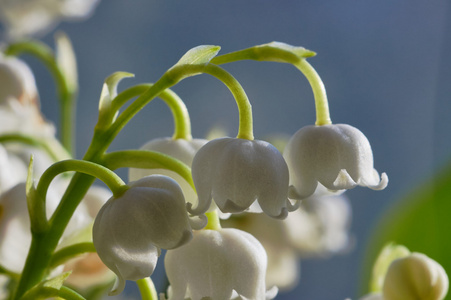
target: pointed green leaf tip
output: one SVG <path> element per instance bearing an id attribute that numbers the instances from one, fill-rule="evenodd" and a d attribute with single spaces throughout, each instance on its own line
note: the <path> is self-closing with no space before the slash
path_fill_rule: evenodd
<path id="1" fill-rule="evenodd" d="M 259 60 L 271 61 L 276 62 L 290 62 L 292 63 L 300 59 L 303 59 L 315 56 L 316 53 L 303 47 L 289 45 L 289 44 L 274 41 L 274 42 L 269 43 L 261 45 L 255 47 L 255 51 L 260 58 Z"/>
<path id="2" fill-rule="evenodd" d="M 174 67 L 178 66 L 187 65 L 204 65 L 209 63 L 217 54 L 220 50 L 220 46 L 208 45 L 202 45 L 191 49 L 180 59 Z"/>
<path id="3" fill-rule="evenodd" d="M 59 297 L 59 292 L 64 282 L 71 273 L 72 272 L 66 272 L 55 277 L 45 281 L 41 282 L 28 291 L 20 300 L 26 300 L 47 299 L 53 297 Z"/>
<path id="4" fill-rule="evenodd" d="M 410 252 L 407 248 L 401 245 L 397 245 L 390 243 L 383 248 L 374 264 L 372 274 L 370 285 L 370 293 L 377 293 L 382 291 L 384 281 L 388 268 L 393 261 L 400 258 L 408 256 Z"/>
<path id="5" fill-rule="evenodd" d="M 115 72 L 109 76 L 105 79 L 100 98 L 99 103 L 99 120 L 96 128 L 105 128 L 109 126 L 114 120 L 117 114 L 117 111 L 111 111 L 111 104 L 113 100 L 117 95 L 117 87 L 119 83 L 123 78 L 134 77 L 134 74 L 126 72 Z"/>

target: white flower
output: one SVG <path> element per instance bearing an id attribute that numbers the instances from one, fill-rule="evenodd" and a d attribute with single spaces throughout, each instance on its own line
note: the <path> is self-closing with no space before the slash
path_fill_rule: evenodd
<path id="1" fill-rule="evenodd" d="M 298 284 L 299 276 L 299 262 L 301 258 L 320 257 L 328 257 L 350 247 L 349 229 L 351 213 L 350 206 L 347 199 L 342 196 L 322 197 L 311 197 L 302 201 L 299 209 L 288 214 L 286 220 L 276 220 L 263 214 L 247 214 L 237 215 L 222 222 L 224 226 L 237 228 L 248 232 L 257 238 L 265 248 L 268 258 L 266 281 L 267 286 L 277 286 L 282 290 L 289 290 Z"/>
<path id="2" fill-rule="evenodd" d="M 194 139 L 190 140 L 167 138 L 158 138 L 147 143 L 139 149 L 143 150 L 156 151 L 173 157 L 184 163 L 188 166 L 191 167 L 194 156 L 200 148 L 209 141 L 202 139 Z M 129 180 L 134 181 L 146 176 L 154 174 L 159 174 L 168 176 L 176 180 L 182 189 L 186 202 L 192 203 L 193 206 L 197 206 L 197 194 L 185 179 L 184 179 L 178 174 L 172 171 L 165 169 L 141 169 L 131 168 L 129 172 Z"/>
<path id="3" fill-rule="evenodd" d="M 429 300 L 440 300 L 444 299 L 448 291 L 449 282 L 447 274 L 440 264 L 423 254 L 419 253 L 412 253 L 405 257 L 394 260 L 389 267 L 384 281 L 383 290 L 383 296 L 385 300 L 412 300 L 416 299 Z"/>
<path id="4" fill-rule="evenodd" d="M 37 89 L 34 76 L 30 68 L 20 59 L 13 57 L 5 57 L 1 52 L 0 55 L 0 105 L 5 105 L 8 101 L 15 100 L 24 105 L 35 105 L 39 102 Z"/>
<path id="5" fill-rule="evenodd" d="M 13 272 L 20 273 L 23 268 L 29 247 L 31 242 L 30 223 L 27 205 L 25 183 L 20 183 L 0 195 L 0 265 Z M 72 217 L 63 235 L 63 241 L 71 235 L 90 224 L 94 218 L 89 215 L 85 200 L 79 206 Z M 62 188 L 67 186 L 68 180 L 61 180 L 57 178 L 51 185 L 47 193 L 46 200 L 46 212 L 48 218 L 54 212 L 63 194 L 64 189 Z M 87 195 L 92 195 L 91 189 Z"/>
<path id="6" fill-rule="evenodd" d="M 4 57 L 0 52 L 0 133 L 17 132 L 28 134 L 39 137 L 54 137 L 55 130 L 52 124 L 46 122 L 42 116 L 40 109 L 39 98 L 33 73 L 27 65 L 22 61 L 13 57 Z"/>
<path id="7" fill-rule="evenodd" d="M 348 250 L 352 244 L 352 240 L 349 233 L 352 211 L 348 200 L 344 195 L 334 196 L 313 196 L 303 200 L 299 209 L 289 214 L 287 218 L 283 223 L 289 242 L 301 258 L 322 257 L 327 257 Z"/>
<path id="8" fill-rule="evenodd" d="M 194 300 L 208 299 L 227 300 L 234 298 L 234 294 L 241 299 L 263 300 L 274 297 L 274 289 L 267 294 L 265 282 L 266 264 L 266 254 L 264 249 L 261 245 L 252 235 L 236 229 L 222 229 L 220 230 L 204 230 L 196 232 L 192 241 L 186 245 L 177 249 L 167 251 L 165 259 L 165 267 L 171 287 L 169 295 L 169 300 L 182 300 L 188 298 Z"/>
<path id="9" fill-rule="evenodd" d="M 195 215 L 207 211 L 210 207 L 212 197 L 221 211 L 235 213 L 245 211 L 257 200 L 262 210 L 271 217 L 280 218 L 285 218 L 292 208 L 287 196 L 288 190 L 288 168 L 282 156 L 275 147 L 268 143 L 263 141 L 232 138 L 220 138 L 209 142 L 199 150 L 194 158 L 192 168 L 193 180 L 198 194 L 199 204 L 194 210 L 188 203 L 188 210 Z"/>
<path id="10" fill-rule="evenodd" d="M 27 173 L 27 165 L 14 155 L 10 155 L 2 145 L 0 145 L 0 194 L 11 188 L 20 182 L 22 182 L 26 179 Z"/>
<path id="11" fill-rule="evenodd" d="M 93 242 L 99 256 L 102 260 L 118 277 L 117 286 L 110 294 L 118 294 L 125 288 L 125 280 L 136 280 L 150 276 L 154 271 L 161 248 L 168 249 L 179 247 L 189 241 L 192 237 L 192 232 L 185 206 L 185 202 L 182 191 L 176 182 L 169 177 L 158 175 L 152 175 L 130 183 L 130 188 L 121 196 L 117 198 L 113 197 L 102 207 L 95 220 L 93 231 Z"/>
<path id="12" fill-rule="evenodd" d="M 4 23 L 7 28 L 9 36 L 14 38 L 44 33 L 52 28 L 62 20 L 72 20 L 83 19 L 90 16 L 94 8 L 100 0 L 21 0 L 17 1 L 0 0 L 0 21 Z"/>
<path id="13" fill-rule="evenodd" d="M 284 151 L 284 155 L 290 171 L 290 184 L 292 188 L 289 196 L 298 199 L 303 199 L 313 194 L 319 183 L 328 189 L 333 191 L 353 188 L 358 185 L 381 191 L 387 186 L 388 178 L 384 172 L 380 178 L 378 173 L 373 167 L 373 155 L 368 139 L 357 129 L 347 124 L 336 124 L 334 125 L 312 126 L 305 126 L 295 133 L 288 143 Z"/>

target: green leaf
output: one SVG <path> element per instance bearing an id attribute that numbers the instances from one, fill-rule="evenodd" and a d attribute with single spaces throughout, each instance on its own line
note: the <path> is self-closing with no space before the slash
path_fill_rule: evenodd
<path id="1" fill-rule="evenodd" d="M 20 300 L 35 300 L 46 299 L 54 297 L 59 297 L 63 299 L 72 300 L 84 300 L 86 299 L 74 291 L 62 285 L 64 282 L 71 273 L 72 272 L 66 272 L 62 274 L 50 279 L 41 282 L 28 291 Z"/>
<path id="2" fill-rule="evenodd" d="M 73 49 L 72 44 L 69 38 L 66 34 L 59 30 L 55 35 L 56 51 L 55 55 L 56 57 L 56 62 L 58 66 L 65 78 L 67 83 L 68 88 L 72 93 L 78 90 L 78 77 L 76 57 Z"/>
<path id="3" fill-rule="evenodd" d="M 305 59 L 316 55 L 316 53 L 303 47 L 295 46 L 280 42 L 273 42 L 255 46 L 245 49 L 225 54 L 212 59 L 211 63 L 218 64 L 230 63 L 231 62 L 243 60 L 250 60 L 265 61 L 287 63 L 295 64 L 301 59 Z"/>
<path id="4" fill-rule="evenodd" d="M 99 103 L 99 119 L 96 128 L 106 128 L 111 125 L 117 115 L 118 111 L 112 111 L 112 103 L 113 99 L 117 96 L 117 87 L 120 81 L 124 78 L 130 77 L 134 77 L 134 74 L 126 72 L 115 72 L 109 76 L 105 79 L 100 98 Z"/>
<path id="5" fill-rule="evenodd" d="M 451 274 L 451 219 L 449 215 L 451 211 L 451 164 L 448 164 L 445 169 L 439 172 L 428 181 L 416 188 L 409 194 L 395 204 L 392 208 L 388 210 L 375 227 L 371 239 L 368 244 L 364 264 L 362 288 L 361 293 L 366 293 L 368 290 L 369 276 L 371 268 L 376 258 L 378 252 L 387 242 L 392 242 L 406 246 L 410 251 L 423 253 L 435 260 L 444 267 L 448 274 Z M 446 299 L 451 299 L 449 294 Z"/>
<path id="6" fill-rule="evenodd" d="M 208 45 L 201 45 L 191 49 L 183 55 L 181 59 L 172 68 L 184 65 L 205 65 L 209 63 L 217 54 L 220 50 L 220 46 Z"/>

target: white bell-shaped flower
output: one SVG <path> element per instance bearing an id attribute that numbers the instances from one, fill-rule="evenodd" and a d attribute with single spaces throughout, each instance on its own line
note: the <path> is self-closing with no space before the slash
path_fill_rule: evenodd
<path id="1" fill-rule="evenodd" d="M 15 100 L 24 105 L 35 105 L 39 102 L 37 89 L 34 76 L 30 68 L 20 59 L 13 57 L 6 57 L 0 53 L 0 105 L 4 105 L 9 100 Z"/>
<path id="2" fill-rule="evenodd" d="M 199 204 L 193 210 L 188 203 L 188 210 L 195 215 L 203 213 L 208 210 L 213 199 L 220 210 L 225 213 L 236 213 L 245 211 L 257 200 L 263 212 L 272 217 L 284 219 L 292 208 L 288 198 L 288 185 L 289 179 L 287 166 L 280 152 L 272 145 L 264 141 L 233 138 L 220 138 L 209 142 L 199 150 L 194 158 L 192 168 L 193 180 L 198 194 Z"/>
<path id="3" fill-rule="evenodd" d="M 208 142 L 208 140 L 200 139 L 191 139 L 191 140 L 167 138 L 159 138 L 150 141 L 140 148 L 142 150 L 156 151 L 173 157 L 179 160 L 188 166 L 191 167 L 194 156 L 200 148 Z M 186 202 L 192 203 L 193 206 L 196 206 L 198 202 L 196 193 L 187 181 L 178 174 L 172 171 L 165 169 L 141 169 L 131 168 L 129 172 L 129 180 L 134 181 L 146 176 L 154 174 L 159 174 L 168 176 L 176 180 L 182 189 Z"/>
<path id="4" fill-rule="evenodd" d="M 388 178 L 385 172 L 380 176 L 373 166 L 373 156 L 370 144 L 363 133 L 350 125 L 341 124 L 334 125 L 312 126 L 303 127 L 292 136 L 284 151 L 284 155 L 290 171 L 290 197 L 297 199 L 303 199 L 313 194 L 319 183 L 328 189 L 334 191 L 353 188 L 358 185 L 365 186 L 375 190 L 382 190 L 387 186 Z"/>
<path id="5" fill-rule="evenodd" d="M 434 260 L 421 253 L 412 253 L 405 257 L 394 260 L 389 267 L 383 285 L 383 296 L 384 300 L 412 300 L 416 299 L 429 300 L 440 300 L 444 299 L 448 291 L 449 283 L 447 274 L 441 265 Z"/>
<path id="6" fill-rule="evenodd" d="M 312 196 L 302 201 L 299 209 L 289 214 L 283 222 L 285 228 L 285 232 L 291 245 L 297 252 L 301 258 L 310 258 L 314 257 L 319 258 L 326 257 L 349 250 L 353 243 L 353 239 L 349 232 L 350 228 L 352 213 L 349 201 L 344 195 L 330 196 Z"/>
<path id="7" fill-rule="evenodd" d="M 111 197 L 98 213 L 93 228 L 93 242 L 99 256 L 102 260 L 118 277 L 117 286 L 110 294 L 119 294 L 125 288 L 125 280 L 137 280 L 150 276 L 154 271 L 161 248 L 166 249 L 176 248 L 188 242 L 192 237 L 192 232 L 185 206 L 185 202 L 182 191 L 176 181 L 168 177 L 159 175 L 151 175 L 129 184 L 130 188 L 119 198 Z"/>
<path id="8" fill-rule="evenodd" d="M 24 0 L 20 1 L 0 1 L 0 22 L 4 23 L 9 35 L 15 38 L 27 36 L 46 32 L 51 29 L 62 20 L 72 20 L 83 19 L 90 16 L 94 8 L 98 4 L 99 0 Z"/>
<path id="9" fill-rule="evenodd" d="M 13 57 L 4 57 L 0 52 L 0 133 L 17 132 L 33 135 L 39 137 L 53 137 L 55 132 L 54 126 L 44 120 L 41 113 L 38 93 L 33 73 L 29 67 L 22 61 Z"/>
<path id="10" fill-rule="evenodd" d="M 236 295 L 242 299 L 264 300 L 275 296 L 276 290 L 266 291 L 265 278 L 267 259 L 265 251 L 261 244 L 251 234 L 235 229 L 222 229 L 220 230 L 204 230 L 196 232 L 192 241 L 186 245 L 177 249 L 167 251 L 165 259 L 165 267 L 169 281 L 171 285 L 169 296 L 169 300 L 183 300 L 187 298 L 193 300 L 209 299 L 220 300 L 231 300 Z"/>
<path id="11" fill-rule="evenodd" d="M 268 264 L 266 278 L 266 286 L 276 285 L 281 290 L 289 290 L 298 284 L 299 277 L 299 262 L 301 258 L 321 257 L 327 257 L 346 250 L 352 245 L 349 231 L 351 214 L 351 210 L 348 199 L 341 195 L 337 196 L 310 197 L 302 201 L 300 208 L 293 212 L 289 213 L 285 220 L 276 220 L 263 214 L 245 214 L 235 215 L 227 220 L 223 220 L 222 225 L 226 227 L 233 227 L 248 232 L 257 238 L 265 249 L 268 257 Z"/>

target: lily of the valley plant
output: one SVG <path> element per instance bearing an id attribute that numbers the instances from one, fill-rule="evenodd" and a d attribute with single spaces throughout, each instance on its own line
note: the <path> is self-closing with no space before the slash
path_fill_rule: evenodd
<path id="1" fill-rule="evenodd" d="M 353 126 L 331 123 L 325 89 L 319 76 L 306 60 L 316 54 L 304 48 L 275 42 L 217 56 L 221 47 L 208 45 L 192 48 L 155 83 L 137 84 L 118 93 L 118 83 L 133 74 L 118 71 L 107 77 L 100 94 L 99 115 L 91 143 L 81 159 L 73 158 L 72 150 L 74 146 L 72 122 L 77 89 L 76 65 L 69 39 L 61 34 L 57 36 L 56 51 L 38 41 L 17 42 L 6 45 L 0 57 L 0 250 L 0 299 L 37 299 L 57 297 L 64 299 L 96 299 L 105 293 L 121 295 L 127 280 L 137 282 L 143 299 L 199 300 L 204 299 L 222 300 L 239 299 L 263 300 L 276 298 L 278 290 L 293 288 L 299 279 L 298 260 L 310 257 L 325 257 L 345 251 L 350 247 L 349 225 L 351 214 L 348 199 L 341 193 L 359 185 L 382 191 L 387 185 L 389 177 L 374 170 L 372 151 L 367 137 Z M 254 139 L 251 103 L 239 82 L 220 65 L 248 59 L 290 64 L 299 70 L 311 84 L 317 111 L 316 124 L 301 128 L 288 142 L 284 150 L 279 150 L 268 141 Z M 240 114 L 237 137 L 220 137 L 210 140 L 192 138 L 189 115 L 183 102 L 170 88 L 186 78 L 203 74 L 211 75 L 226 85 L 235 99 Z M 427 299 L 442 299 L 447 291 L 447 277 L 437 263 L 422 255 L 414 253 L 392 264 L 384 276 L 385 282 L 376 295 L 385 299 L 400 299 L 419 286 L 427 293 L 432 289 L 434 297 Z M 173 137 L 162 137 L 148 142 L 140 149 L 127 149 L 110 152 L 109 147 L 117 135 L 140 110 L 157 97 L 163 99 L 173 113 L 175 127 Z M 22 54 L 31 54 L 42 60 L 55 78 L 61 110 L 61 125 L 56 138 L 54 126 L 40 113 L 38 94 L 31 70 L 16 57 Z M 150 277 L 158 264 L 164 264 L 169 284 L 158 295 Z M 120 168 L 129 168 L 129 183 L 124 182 L 114 171 Z M 109 189 L 92 185 L 96 179 L 102 180 Z M 423 278 L 434 278 L 435 282 L 425 286 Z M 410 267 L 418 271 L 422 276 L 409 274 Z M 64 1 L 59 4 L 59 13 L 64 14 Z M 167 253 L 163 262 L 160 258 L 163 249 Z M 84 9 L 96 4 L 91 0 Z"/>

